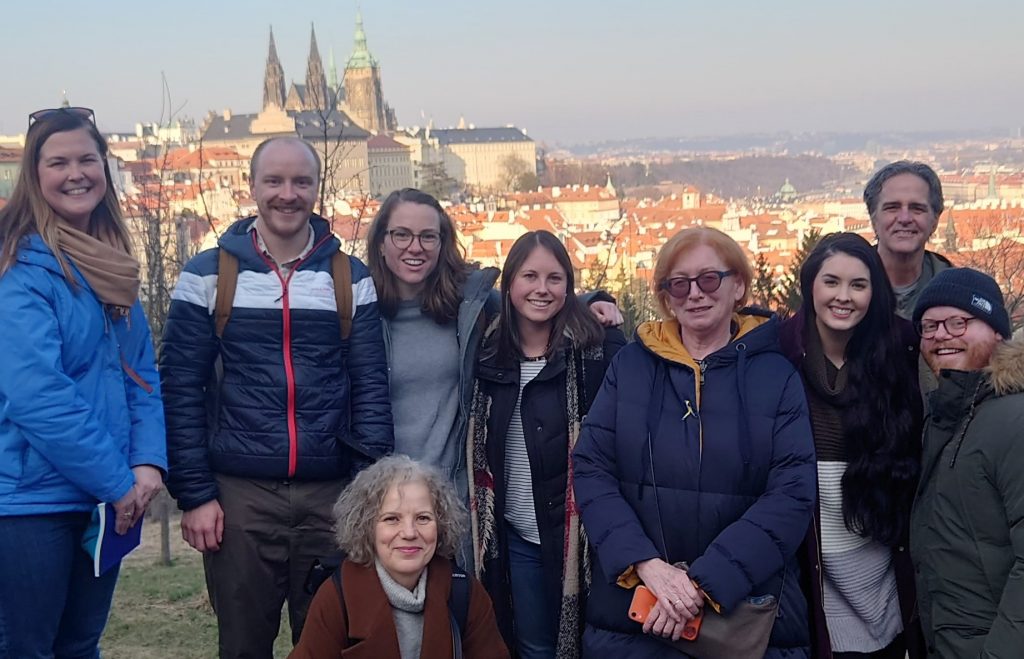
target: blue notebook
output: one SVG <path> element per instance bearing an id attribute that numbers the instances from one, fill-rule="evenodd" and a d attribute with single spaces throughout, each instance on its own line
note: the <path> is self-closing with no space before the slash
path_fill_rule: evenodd
<path id="1" fill-rule="evenodd" d="M 84 534 L 82 544 L 87 553 L 93 557 L 94 576 L 99 577 L 114 566 L 119 564 L 122 558 L 139 546 L 141 541 L 142 519 L 134 527 L 130 527 L 124 535 L 119 535 L 115 532 L 116 512 L 111 503 L 100 503 L 93 511 L 91 521 Z"/>

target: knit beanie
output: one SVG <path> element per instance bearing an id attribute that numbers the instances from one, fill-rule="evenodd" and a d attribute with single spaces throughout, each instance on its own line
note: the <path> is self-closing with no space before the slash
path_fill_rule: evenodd
<path id="1" fill-rule="evenodd" d="M 951 268 L 939 272 L 927 285 L 919 296 L 912 317 L 914 325 L 918 326 L 925 311 L 936 306 L 950 306 L 960 309 L 985 322 L 999 334 L 1008 339 L 1011 335 L 1011 326 L 1001 290 L 995 280 L 985 273 L 969 268 Z"/>

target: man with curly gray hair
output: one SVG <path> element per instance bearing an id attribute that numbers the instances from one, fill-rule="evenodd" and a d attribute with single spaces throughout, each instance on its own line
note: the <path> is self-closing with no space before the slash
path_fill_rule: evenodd
<path id="1" fill-rule="evenodd" d="M 339 576 L 324 583 L 314 596 L 299 643 L 290 657 L 294 659 L 326 659 L 341 656 L 343 650 L 358 644 L 366 656 L 400 659 L 425 658 L 505 659 L 510 655 L 501 637 L 488 594 L 476 579 L 461 573 L 456 576 L 470 580 L 468 612 L 464 630 L 449 612 L 448 600 L 452 590 L 453 570 L 451 561 L 466 532 L 468 514 L 453 486 L 435 469 L 401 454 L 386 457 L 359 473 L 341 494 L 333 508 L 338 545 L 347 556 L 339 568 Z"/>

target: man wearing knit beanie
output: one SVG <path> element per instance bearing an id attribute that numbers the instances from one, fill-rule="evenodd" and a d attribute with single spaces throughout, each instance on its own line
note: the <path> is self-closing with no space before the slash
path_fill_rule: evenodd
<path id="1" fill-rule="evenodd" d="M 920 482 L 911 520 L 911 555 L 915 563 L 918 601 L 929 655 L 943 658 L 1024 656 L 1024 616 L 1024 341 L 1011 341 L 1011 324 L 997 283 L 988 275 L 965 267 L 940 271 L 920 294 L 912 316 L 921 336 L 921 355 L 939 377 L 939 388 L 929 396 L 929 410 L 925 428 Z"/>

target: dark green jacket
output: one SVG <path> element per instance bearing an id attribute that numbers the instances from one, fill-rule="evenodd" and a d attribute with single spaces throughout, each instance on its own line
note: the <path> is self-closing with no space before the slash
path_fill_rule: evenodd
<path id="1" fill-rule="evenodd" d="M 931 395 L 925 431 L 921 481 L 911 519 L 911 550 L 916 569 L 917 593 L 929 656 L 947 659 L 1024 657 L 1024 340 L 998 346 L 988 369 L 976 372 L 943 371 L 938 390 Z"/>

